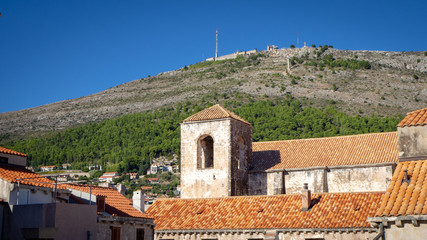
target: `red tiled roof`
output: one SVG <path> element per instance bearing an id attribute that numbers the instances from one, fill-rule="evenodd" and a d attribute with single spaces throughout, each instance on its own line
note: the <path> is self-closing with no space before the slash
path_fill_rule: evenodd
<path id="1" fill-rule="evenodd" d="M 283 169 L 303 168 L 321 166 L 337 166 L 387 163 L 398 163 L 398 157 L 397 132 L 389 132 L 387 133 L 377 133 L 357 135 L 333 137 L 279 141 L 261 142 L 253 143 L 253 155 L 252 170 Z"/>
<path id="2" fill-rule="evenodd" d="M 144 190 L 150 190 L 154 187 L 146 186 L 142 186 L 141 189 Z"/>
<path id="3" fill-rule="evenodd" d="M 128 217 L 143 218 L 152 219 L 153 217 L 145 213 L 140 212 L 132 206 L 132 202 L 113 188 L 94 186 L 92 188 L 92 194 L 98 196 L 105 196 L 105 211 L 110 214 L 119 216 L 124 217 Z M 90 193 L 90 187 L 86 185 L 68 184 L 67 183 L 66 188 L 72 189 L 83 192 Z"/>
<path id="4" fill-rule="evenodd" d="M 396 126 L 400 127 L 418 126 L 422 126 L 427 124 L 427 108 L 423 108 L 423 109 L 418 110 L 408 113 L 406 117 Z"/>
<path id="5" fill-rule="evenodd" d="M 382 217 L 383 216 L 394 216 L 417 215 L 427 215 L 427 160 L 420 160 L 418 161 L 412 161 L 400 162 L 397 167 L 387 190 L 382 199 L 380 207 L 376 213 L 376 216 Z M 404 181 L 405 173 L 406 169 L 410 182 Z"/>
<path id="6" fill-rule="evenodd" d="M 55 165 L 52 165 L 48 166 L 42 166 L 39 168 L 52 168 L 57 167 Z"/>
<path id="7" fill-rule="evenodd" d="M 313 228 L 324 228 L 328 229 L 370 227 L 369 223 L 366 221 L 367 217 L 374 215 L 379 206 L 383 193 L 325 193 L 323 194 L 313 194 L 312 198 L 315 203 L 309 211 L 301 211 L 302 203 L 300 195 L 249 196 L 205 199 L 159 199 L 146 211 L 155 217 L 156 230 L 168 230 L 193 229 L 197 230 L 218 229 L 270 229 L 285 228 L 290 229 Z"/>
<path id="8" fill-rule="evenodd" d="M 0 178 L 12 183 L 17 183 L 19 178 L 20 180 L 20 184 L 50 188 L 56 187 L 55 186 L 55 182 L 40 175 L 24 168 L 16 167 L 8 165 L 4 165 L 6 166 L 0 166 Z M 63 189 L 65 189 L 62 185 L 58 185 L 58 188 Z"/>
<path id="9" fill-rule="evenodd" d="M 217 104 L 213 106 L 203 110 L 185 119 L 183 122 L 190 122 L 199 121 L 212 120 L 219 119 L 232 118 L 234 119 L 250 125 L 251 124 L 236 114 L 219 105 L 220 104 Z"/>
<path id="10" fill-rule="evenodd" d="M 148 181 L 157 181 L 160 179 L 158 178 L 147 178 Z"/>
<path id="11" fill-rule="evenodd" d="M 0 153 L 8 154 L 13 155 L 21 156 L 23 157 L 27 157 L 27 155 L 16 151 L 5 148 L 0 146 Z"/>

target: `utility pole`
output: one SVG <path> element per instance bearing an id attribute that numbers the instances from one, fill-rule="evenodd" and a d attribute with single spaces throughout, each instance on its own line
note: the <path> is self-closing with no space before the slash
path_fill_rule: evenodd
<path id="1" fill-rule="evenodd" d="M 216 29 L 216 48 L 215 55 L 215 59 L 218 58 L 218 29 Z"/>

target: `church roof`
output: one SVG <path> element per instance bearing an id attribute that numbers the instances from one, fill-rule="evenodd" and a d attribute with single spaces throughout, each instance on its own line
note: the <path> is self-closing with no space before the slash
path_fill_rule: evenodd
<path id="1" fill-rule="evenodd" d="M 281 141 L 259 142 L 253 143 L 253 157 L 251 170 L 260 170 L 289 169 L 304 168 L 324 166 L 340 166 L 387 163 L 398 163 L 398 147 L 397 132 L 388 132 L 386 133 L 377 133 L 357 135 L 321 138 L 290 140 Z"/>
<path id="2" fill-rule="evenodd" d="M 203 110 L 185 119 L 183 122 L 191 122 L 202 121 L 220 119 L 232 118 L 234 119 L 250 125 L 250 123 L 245 120 L 234 113 L 230 111 L 218 104 Z"/>
<path id="3" fill-rule="evenodd" d="M 370 227 L 366 219 L 373 216 L 378 208 L 383 193 L 324 193 L 312 195 L 312 208 L 308 211 L 302 211 L 302 201 L 300 195 L 249 196 L 200 199 L 158 199 L 148 208 L 147 213 L 155 217 L 156 231 L 167 230 L 194 230 L 235 229 L 304 229 L 315 228 L 319 229 L 356 228 Z"/>
<path id="4" fill-rule="evenodd" d="M 421 215 L 427 215 L 427 160 L 419 160 L 417 161 L 412 161 L 400 162 L 397 167 L 388 188 L 382 199 L 380 207 L 376 213 L 377 217 L 390 216 Z M 409 181 L 405 181 L 405 171 L 406 169 Z"/>
<path id="5" fill-rule="evenodd" d="M 418 110 L 408 113 L 406 117 L 398 124 L 398 127 L 420 126 L 422 126 L 427 124 L 427 108 L 423 108 L 423 109 Z"/>

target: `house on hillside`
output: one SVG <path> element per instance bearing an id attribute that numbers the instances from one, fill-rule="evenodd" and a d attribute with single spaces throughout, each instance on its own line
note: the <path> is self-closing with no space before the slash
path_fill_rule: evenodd
<path id="1" fill-rule="evenodd" d="M 112 183 L 115 178 L 119 177 L 119 176 L 118 172 L 107 172 L 103 174 L 99 179 L 100 182 L 103 182 Z"/>
<path id="2" fill-rule="evenodd" d="M 56 166 L 55 165 L 51 165 L 49 166 L 41 166 L 40 169 L 43 173 L 44 172 L 52 171 L 56 170 Z"/>
<path id="3" fill-rule="evenodd" d="M 131 181 L 132 180 L 140 178 L 139 177 L 138 173 L 126 173 L 126 175 L 128 175 Z"/>
<path id="4" fill-rule="evenodd" d="M 96 233 L 96 208 L 89 206 L 83 206 L 69 203 L 70 191 L 50 180 L 25 168 L 26 160 L 26 155 L 15 151 L 0 147 L 0 159 L 1 157 L 0 169 L 0 239 L 7 239 L 85 239 L 89 236 Z"/>
<path id="5" fill-rule="evenodd" d="M 149 183 L 152 184 L 159 184 L 159 178 L 146 178 Z"/>
<path id="6" fill-rule="evenodd" d="M 376 222 L 366 220 L 375 216 L 389 194 L 386 190 L 395 184 L 393 174 L 402 161 L 412 161 L 427 157 L 427 130 L 423 129 L 427 121 L 427 108 L 409 114 L 399 125 L 397 132 L 364 134 L 360 135 L 294 140 L 252 143 L 252 127 L 249 122 L 219 105 L 215 105 L 185 119 L 181 125 L 181 199 L 159 199 L 146 211 L 155 217 L 155 239 L 248 239 L 377 239 L 383 236 L 383 232 Z M 407 122 L 416 122 L 421 128 L 403 129 L 401 125 Z M 417 203 L 423 208 L 427 208 L 426 202 L 421 199 Z M 424 232 L 426 227 L 418 221 L 419 227 L 417 231 Z M 394 239 L 405 239 L 394 236 Z M 399 197 L 397 203 L 403 200 Z M 391 202 L 386 208 L 392 206 Z"/>

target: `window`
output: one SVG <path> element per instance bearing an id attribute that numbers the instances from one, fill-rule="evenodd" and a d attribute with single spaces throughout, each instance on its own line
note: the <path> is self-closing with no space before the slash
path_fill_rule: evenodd
<path id="1" fill-rule="evenodd" d="M 198 168 L 213 168 L 214 166 L 214 141 L 212 137 L 210 136 L 204 136 L 199 139 L 198 144 L 198 160 L 197 164 Z"/>
<path id="2" fill-rule="evenodd" d="M 8 158 L 6 157 L 4 157 L 0 156 L 0 163 L 5 164 L 9 163 L 8 162 Z"/>
<path id="3" fill-rule="evenodd" d="M 101 196 L 97 196 L 96 199 L 97 207 L 97 211 L 100 212 L 104 212 L 105 210 L 105 197 Z"/>
<path id="4" fill-rule="evenodd" d="M 136 240 L 144 240 L 144 236 L 145 232 L 144 229 L 137 229 L 137 231 Z"/>
<path id="5" fill-rule="evenodd" d="M 111 227 L 111 240 L 120 240 L 120 232 L 121 228 L 119 227 Z"/>
<path id="6" fill-rule="evenodd" d="M 247 148 L 244 141 L 243 137 L 239 137 L 238 140 L 237 144 L 238 148 L 238 169 L 246 170 L 247 164 L 246 165 L 247 161 L 246 154 Z"/>

